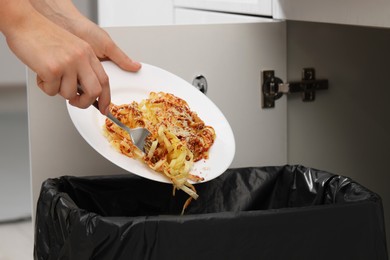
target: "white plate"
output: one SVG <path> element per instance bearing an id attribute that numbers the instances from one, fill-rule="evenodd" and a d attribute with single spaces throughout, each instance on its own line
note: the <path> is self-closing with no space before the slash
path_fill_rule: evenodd
<path id="1" fill-rule="evenodd" d="M 123 104 L 135 101 L 139 102 L 144 99 L 148 98 L 150 92 L 157 92 L 161 91 L 172 94 L 185 100 L 189 105 L 191 110 L 196 112 L 205 123 L 212 126 L 216 132 L 216 139 L 209 153 L 209 159 L 196 162 L 191 172 L 204 178 L 204 182 L 214 179 L 223 173 L 230 165 L 233 159 L 235 151 L 235 142 L 232 130 L 228 122 L 222 113 L 214 103 L 205 95 L 189 83 L 177 76 L 160 68 L 145 63 L 139 72 L 135 73 L 127 72 L 122 70 L 113 63 L 106 61 L 102 63 L 110 79 L 111 95 L 111 99 L 114 104 Z M 124 155 L 114 149 L 103 135 L 103 128 L 105 117 L 100 114 L 97 109 L 91 106 L 87 109 L 80 109 L 72 106 L 67 103 L 68 112 L 76 128 L 87 143 L 108 160 L 122 168 L 134 174 L 156 181 L 170 183 L 170 181 L 161 174 L 152 170 L 142 162 L 135 160 Z"/>

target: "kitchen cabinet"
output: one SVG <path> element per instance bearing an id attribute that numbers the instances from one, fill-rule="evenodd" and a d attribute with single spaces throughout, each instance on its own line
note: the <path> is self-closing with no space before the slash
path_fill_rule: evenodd
<path id="1" fill-rule="evenodd" d="M 358 0 L 332 0 L 328 1 L 318 0 L 273 0 L 273 18 L 280 19 L 304 21 L 319 22 L 343 24 L 354 25 L 390 28 L 390 2 L 383 0 L 374 0 L 370 1 Z"/>
<path id="2" fill-rule="evenodd" d="M 286 24 L 282 22 L 269 23 L 213 25 L 155 26 L 106 28 L 110 35 L 124 51 L 136 60 L 155 65 L 172 72 L 191 82 L 195 76 L 201 74 L 208 80 L 207 95 L 223 112 L 232 126 L 236 141 L 236 155 L 231 166 L 238 167 L 272 164 L 279 165 L 287 163 L 287 120 L 286 97 L 281 98 L 275 108 L 267 111 L 261 109 L 261 70 L 274 68 L 282 78 L 286 78 Z M 47 97 L 36 85 L 35 74 L 28 71 L 29 122 L 31 169 L 34 202 L 37 200 L 41 183 L 47 178 L 71 174 L 78 175 L 114 174 L 125 172 L 109 162 L 91 148 L 79 134 L 71 121 L 66 108 L 66 102 L 60 97 Z M 42 122 L 50 122 L 56 117 L 56 123 L 47 128 L 42 127 Z"/>
<path id="3" fill-rule="evenodd" d="M 198 74 L 204 74 L 209 82 L 208 96 L 220 107 L 231 123 L 237 142 L 237 152 L 232 167 L 290 164 L 300 164 L 321 169 L 351 178 L 379 194 L 383 200 L 388 238 L 390 233 L 390 192 L 387 186 L 390 181 L 388 166 L 390 139 L 390 103 L 387 99 L 390 89 L 385 79 L 381 84 L 377 80 L 388 73 L 390 54 L 388 50 L 390 35 L 388 29 L 346 25 L 347 24 L 387 27 L 385 22 L 374 24 L 375 19 L 364 22 L 360 19 L 339 20 L 320 16 L 307 19 L 301 14 L 293 16 L 292 7 L 287 11 L 288 2 L 279 1 L 277 17 L 287 21 L 277 21 L 261 17 L 249 17 L 227 11 L 222 13 L 175 7 L 169 9 L 172 19 L 155 20 L 154 25 L 164 20 L 163 26 L 152 26 L 140 16 L 135 23 L 136 27 L 122 20 L 117 28 L 107 28 L 108 32 L 128 54 L 138 60 L 160 66 L 177 74 L 189 82 Z M 84 142 L 71 123 L 63 99 L 45 97 L 35 85 L 34 74 L 30 71 L 28 75 L 30 110 L 31 166 L 34 200 L 36 202 L 41 182 L 46 178 L 68 174 L 77 175 L 89 175 L 113 173 L 122 173 L 123 171 L 105 160 Z M 302 102 L 300 95 L 285 95 L 275 103 L 275 109 L 261 109 L 261 71 L 272 69 L 285 82 L 299 80 L 304 67 L 315 67 L 318 78 L 328 78 L 330 89 L 317 93 L 315 102 Z M 51 118 L 54 114 L 63 120 L 50 131 L 40 128 L 37 122 Z M 48 138 L 52 140 L 45 148 L 39 145 Z M 325 13 L 332 13 L 331 9 L 323 8 Z M 123 9 L 113 15 L 127 12 Z M 186 25 L 168 26 L 169 23 Z"/>
<path id="4" fill-rule="evenodd" d="M 164 1 L 152 0 L 131 2 L 115 1 L 107 1 L 99 0 L 99 23 L 104 26 L 149 25 L 174 24 L 180 24 L 183 19 L 184 14 L 189 15 L 189 19 L 198 11 L 197 18 L 199 22 L 201 19 L 205 20 L 204 16 L 208 14 L 213 17 L 230 15 L 230 22 L 240 22 L 252 19 L 271 18 L 280 20 L 317 22 L 390 28 L 390 2 L 382 0 L 374 0 L 369 2 L 362 0 L 344 0 L 340 1 L 332 0 L 328 1 L 316 0 L 215 0 L 168 0 Z M 239 21 L 235 17 L 236 15 L 241 16 L 245 15 L 247 17 Z M 177 20 L 177 10 L 180 10 L 179 14 L 180 18 Z M 209 20 L 209 22 L 219 22 L 218 18 L 217 20 Z M 187 23 L 185 19 L 183 23 Z"/>
<path id="5" fill-rule="evenodd" d="M 243 14 L 259 16 L 283 20 L 290 20 L 331 23 L 390 28 L 390 2 L 382 0 L 365 1 L 363 0 L 332 0 L 328 1 L 318 0 L 250 0 L 243 1 L 233 0 L 174 0 L 174 4 L 175 8 L 182 8 L 203 11 L 211 11 L 223 13 Z"/>
<path id="6" fill-rule="evenodd" d="M 174 24 L 201 24 L 236 23 L 243 23 L 266 22 L 276 22 L 273 19 L 255 16 L 250 16 L 239 14 L 229 14 L 221 12 L 212 12 L 208 11 L 198 10 L 183 8 L 174 8 Z"/>
<path id="7" fill-rule="evenodd" d="M 243 14 L 248 14 L 260 16 L 272 17 L 272 8 L 273 0 L 174 0 L 174 7 L 184 8 L 204 10 L 217 11 L 230 13 Z"/>
<path id="8" fill-rule="evenodd" d="M 231 0 L 227 1 L 220 0 L 198 1 L 190 1 L 166 0 L 168 1 L 153 0 L 129 2 L 117 1 L 106 1 L 100 0 L 98 4 L 99 25 L 104 27 L 136 25 L 164 25 L 200 23 L 201 19 L 205 23 L 217 23 L 248 22 L 271 21 L 271 0 L 248 0 L 235 2 Z M 210 10 L 218 10 L 221 12 L 210 12 Z M 250 14 L 248 13 L 256 14 L 250 16 L 241 14 Z M 233 14 L 228 12 L 236 12 Z"/>
<path id="9" fill-rule="evenodd" d="M 133 25 L 165 25 L 173 23 L 173 0 L 153 0 L 131 1 L 125 1 L 119 0 L 107 1 L 102 0 L 98 1 L 98 10 L 99 24 L 104 27 L 119 26 L 127 26 L 129 23 Z"/>

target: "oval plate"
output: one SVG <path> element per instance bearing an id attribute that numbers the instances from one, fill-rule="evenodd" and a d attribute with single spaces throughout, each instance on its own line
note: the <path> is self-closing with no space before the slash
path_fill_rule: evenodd
<path id="1" fill-rule="evenodd" d="M 225 117 L 216 105 L 205 95 L 189 83 L 181 78 L 169 72 L 157 67 L 143 63 L 140 71 L 136 73 L 126 72 L 110 61 L 105 61 L 101 63 L 110 79 L 111 95 L 111 102 L 118 105 L 129 103 L 133 101 L 139 102 L 144 99 L 148 98 L 150 92 L 163 92 L 170 93 L 185 100 L 192 111 L 196 112 L 203 121 L 214 128 L 216 133 L 216 140 L 209 152 L 209 159 L 196 162 L 190 172 L 204 178 L 204 182 L 214 179 L 223 173 L 230 165 L 234 157 L 235 151 L 235 139 L 231 128 Z M 146 164 L 128 157 L 122 154 L 113 148 L 103 134 L 103 126 L 105 121 L 105 117 L 99 113 L 99 111 L 92 106 L 86 109 L 80 109 L 72 106 L 67 102 L 68 111 L 72 121 L 78 131 L 88 144 L 108 160 L 120 167 L 134 174 L 156 181 L 167 183 L 171 181 L 161 174 L 150 169 Z"/>

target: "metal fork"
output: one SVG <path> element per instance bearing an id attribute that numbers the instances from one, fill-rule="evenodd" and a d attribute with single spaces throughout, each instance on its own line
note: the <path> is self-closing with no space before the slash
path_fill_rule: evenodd
<path id="1" fill-rule="evenodd" d="M 130 128 L 124 124 L 119 120 L 110 112 L 108 112 L 107 117 L 113 122 L 121 128 L 128 133 L 132 141 L 135 145 L 140 151 L 144 152 L 145 142 L 146 138 L 150 135 L 150 131 L 145 128 L 140 127 L 136 128 Z M 99 109 L 99 105 L 98 100 L 95 100 L 93 104 L 92 104 L 98 111 Z M 83 93 L 80 87 L 79 86 L 78 91 L 81 95 Z"/>

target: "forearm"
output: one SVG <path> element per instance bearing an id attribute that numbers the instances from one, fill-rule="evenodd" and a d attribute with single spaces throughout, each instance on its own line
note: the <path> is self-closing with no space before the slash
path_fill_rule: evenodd
<path id="1" fill-rule="evenodd" d="M 28 0 L 0 0 L 0 31 L 7 37 L 20 30 L 26 29 L 28 26 L 28 19 L 30 18 L 35 19 L 37 15 L 39 15 L 31 5 Z"/>
<path id="2" fill-rule="evenodd" d="M 80 26 L 80 22 L 85 22 L 86 18 L 80 13 L 71 0 L 29 0 L 32 6 L 39 12 L 47 18 L 58 25 L 78 36 L 77 30 Z"/>
<path id="3" fill-rule="evenodd" d="M 9 47 L 18 58 L 32 70 L 37 74 L 37 84 L 45 93 L 51 96 L 58 94 L 69 100 L 69 103 L 81 108 L 86 108 L 98 98 L 100 112 L 105 113 L 110 103 L 110 92 L 108 78 L 102 66 L 90 44 L 57 25 L 34 7 L 29 0 L 0 0 L 0 30 L 5 36 Z M 84 93 L 79 95 L 77 91 L 78 84 L 80 84 Z M 52 12 L 53 17 L 61 17 L 55 15 L 58 12 Z"/>

